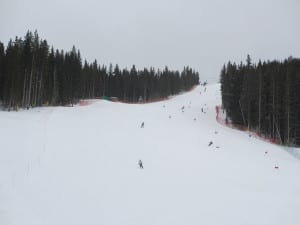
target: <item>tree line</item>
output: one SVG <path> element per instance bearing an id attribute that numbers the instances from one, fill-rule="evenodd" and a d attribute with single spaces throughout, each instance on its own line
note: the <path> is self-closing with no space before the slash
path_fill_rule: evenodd
<path id="1" fill-rule="evenodd" d="M 230 62 L 221 69 L 221 83 L 222 103 L 223 107 L 226 112 L 227 120 L 234 124 L 247 126 L 248 130 L 253 130 L 266 137 L 276 140 L 282 144 L 293 146 L 300 146 L 300 59 L 290 57 L 282 61 L 271 61 L 263 62 L 259 61 L 257 64 L 253 64 L 248 54 L 245 65 L 241 62 L 239 65 Z"/>
<path id="2" fill-rule="evenodd" d="M 98 64 L 96 60 L 90 64 L 86 60 L 82 62 L 80 51 L 73 46 L 72 51 L 54 50 L 53 46 L 51 48 L 46 40 L 41 39 L 36 31 L 33 33 L 28 31 L 23 39 L 16 36 L 14 41 L 10 40 L 6 48 L 0 41 L 0 100 L 5 108 L 9 110 L 21 108 L 27 108 L 45 105 L 64 105 L 75 104 L 81 99 L 101 97 L 117 97 L 119 100 L 129 102 L 138 102 L 139 98 L 145 101 L 149 101 L 175 94 L 188 90 L 199 83 L 199 74 L 190 68 L 185 66 L 182 72 L 171 70 L 166 67 L 162 70 L 157 70 L 153 68 L 148 69 L 138 70 L 134 65 L 129 69 L 120 69 L 118 65 L 113 66 L 112 63 L 108 66 Z"/>

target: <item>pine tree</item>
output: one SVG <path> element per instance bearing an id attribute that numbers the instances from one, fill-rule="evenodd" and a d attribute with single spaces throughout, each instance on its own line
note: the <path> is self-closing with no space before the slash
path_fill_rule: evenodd
<path id="1" fill-rule="evenodd" d="M 241 124 L 241 118 L 243 118 L 243 123 L 248 129 L 256 131 L 262 135 L 276 140 L 281 143 L 288 145 L 300 145 L 300 129 L 299 124 L 300 106 L 299 97 L 300 77 L 299 73 L 300 67 L 300 60 L 291 58 L 282 62 L 275 61 L 269 62 L 263 62 L 259 61 L 258 65 L 253 65 L 248 54 L 246 61 L 246 65 L 240 64 L 239 67 L 229 62 L 221 71 L 221 80 L 222 103 L 228 117 L 234 124 Z"/>
<path id="2" fill-rule="evenodd" d="M 2 100 L 3 102 L 3 96 L 4 92 L 3 94 L 4 84 L 4 70 L 5 60 L 4 62 L 5 58 L 5 50 L 4 46 L 2 42 L 0 42 L 0 104 Z"/>
<path id="3" fill-rule="evenodd" d="M 96 60 L 91 64 L 86 61 L 82 64 L 80 51 L 73 46 L 71 50 L 66 52 L 57 50 L 50 48 L 47 41 L 41 39 L 36 31 L 33 33 L 28 31 L 23 39 L 16 37 L 14 41 L 10 40 L 5 51 L 3 44 L 0 41 L 0 99 L 8 110 L 20 107 L 26 108 L 45 105 L 73 105 L 83 98 L 106 97 L 117 97 L 123 101 L 132 102 L 138 102 L 139 97 L 142 96 L 144 101 L 156 99 L 188 90 L 199 82 L 199 74 L 188 67 L 185 67 L 182 72 L 177 71 L 173 71 L 166 67 L 162 72 L 153 68 L 147 69 L 139 70 L 133 65 L 129 72 L 126 68 L 121 70 L 117 64 L 114 68 L 110 63 L 108 70 L 105 65 L 99 66 Z"/>

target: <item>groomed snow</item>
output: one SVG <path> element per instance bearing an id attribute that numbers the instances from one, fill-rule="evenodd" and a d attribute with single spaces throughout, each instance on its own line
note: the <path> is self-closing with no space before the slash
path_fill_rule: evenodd
<path id="1" fill-rule="evenodd" d="M 200 86 L 190 92 L 174 97 L 167 101 L 148 104 L 130 104 L 114 103 L 100 100 L 90 106 L 36 108 L 28 111 L 12 112 L 0 112 L 0 225 L 7 225 L 203 225 L 300 225 L 300 161 L 279 147 L 251 137 L 243 132 L 224 127 L 215 121 L 215 106 L 220 103 L 220 85 L 209 85 L 206 92 Z M 139 169 L 137 162 L 141 158 L 145 169 Z M 145 122 L 145 128 L 140 128 L 141 122 Z M 184 112 L 180 109 L 184 105 Z M 211 140 L 213 145 L 208 146 Z"/>

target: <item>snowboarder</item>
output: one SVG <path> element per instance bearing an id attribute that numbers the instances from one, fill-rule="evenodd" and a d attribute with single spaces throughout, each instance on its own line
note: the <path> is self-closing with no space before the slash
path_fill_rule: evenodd
<path id="1" fill-rule="evenodd" d="M 144 122 L 142 122 L 141 127 L 142 128 L 144 128 Z"/>
<path id="2" fill-rule="evenodd" d="M 209 146 L 211 146 L 213 143 L 211 140 L 208 145 Z"/>
<path id="3" fill-rule="evenodd" d="M 138 164 L 141 170 L 142 168 L 143 170 L 143 164 L 141 159 L 140 161 L 139 159 Z"/>

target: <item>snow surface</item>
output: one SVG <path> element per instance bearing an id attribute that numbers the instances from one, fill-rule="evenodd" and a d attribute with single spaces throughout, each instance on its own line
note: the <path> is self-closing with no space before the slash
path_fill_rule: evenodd
<path id="1" fill-rule="evenodd" d="M 123 104 L 99 100 L 91 105 L 82 107 L 47 107 L 17 112 L 0 112 L 0 225 L 178 225 L 300 225 L 300 161 L 279 147 L 251 137 L 247 133 L 225 127 L 215 121 L 215 106 L 220 103 L 220 85 L 209 85 L 206 92 L 200 86 L 190 92 L 174 97 L 167 101 L 148 104 Z M 139 158 L 143 161 L 144 169 L 139 169 L 138 162 Z M 142 121 L 146 126 L 140 129 Z M 207 146 L 211 140 L 213 145 Z M 184 106 L 184 112 L 180 109 Z"/>

